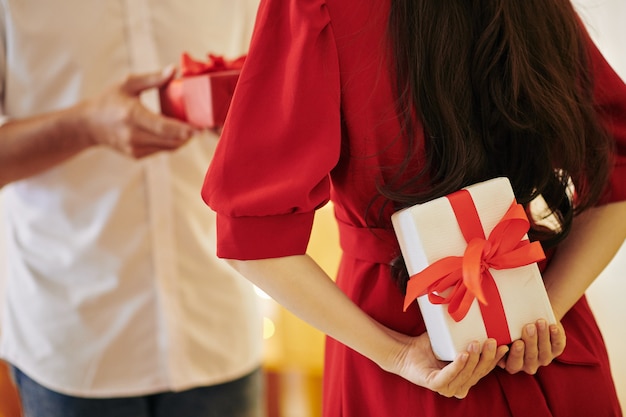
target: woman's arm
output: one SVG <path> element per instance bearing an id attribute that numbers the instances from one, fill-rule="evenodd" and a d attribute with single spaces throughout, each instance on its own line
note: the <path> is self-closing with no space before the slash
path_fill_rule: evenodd
<path id="1" fill-rule="evenodd" d="M 367 357 L 386 370 L 399 375 L 416 384 L 448 396 L 464 397 L 472 386 L 481 378 L 492 370 L 507 351 L 506 346 L 497 347 L 494 340 L 485 343 L 481 353 L 478 343 L 473 343 L 450 364 L 436 360 L 426 334 L 414 338 L 399 334 L 381 325 L 366 314 L 345 296 L 321 268 L 307 255 L 247 261 L 229 260 L 230 264 L 251 281 L 296 315 L 330 336 Z"/>
<path id="2" fill-rule="evenodd" d="M 581 297 L 591 284 L 610 262 L 626 239 L 626 201 L 599 206 L 591 209 L 575 218 L 570 234 L 560 245 L 544 274 L 544 282 L 556 316 L 559 321 Z"/>
<path id="3" fill-rule="evenodd" d="M 626 202 L 619 202 L 593 208 L 575 218 L 570 234 L 560 245 L 543 276 L 549 298 L 558 322 L 581 297 L 587 289 L 614 257 L 626 238 Z M 514 342 L 507 357 L 498 364 L 510 373 L 525 372 L 533 375 L 540 366 L 548 365 L 554 358 L 562 353 L 565 347 L 565 332 L 560 324 L 547 326 L 546 320 L 539 320 L 534 327 L 529 324 L 525 328 L 521 339 Z"/>

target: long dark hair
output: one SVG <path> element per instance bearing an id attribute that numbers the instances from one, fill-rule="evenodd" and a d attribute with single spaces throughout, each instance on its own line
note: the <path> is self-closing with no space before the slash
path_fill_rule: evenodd
<path id="1" fill-rule="evenodd" d="M 470 184 L 498 176 L 509 177 L 518 201 L 528 207 L 541 196 L 550 212 L 560 225 L 556 228 L 545 228 L 536 223 L 529 234 L 547 246 L 555 244 L 568 233 L 574 215 L 594 204 L 603 192 L 609 172 L 610 140 L 598 117 L 593 98 L 593 82 L 588 66 L 587 46 L 582 26 L 569 0 L 391 0 L 389 32 L 398 92 L 398 114 L 402 123 L 402 136 L 409 146 L 406 158 L 393 177 L 380 187 L 380 192 L 398 208 L 440 197 Z M 423 149 L 415 139 L 416 119 L 422 123 L 425 134 Z M 425 162 L 422 170 L 416 173 L 412 164 L 419 157 Z M 400 285 L 404 286 L 406 277 L 401 277 Z M 572 186 L 576 196 L 572 200 Z"/>

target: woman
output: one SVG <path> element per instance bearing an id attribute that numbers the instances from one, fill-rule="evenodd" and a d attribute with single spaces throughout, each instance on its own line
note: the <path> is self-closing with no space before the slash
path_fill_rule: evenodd
<path id="1" fill-rule="evenodd" d="M 594 47 L 568 1 L 452 0 L 265 0 L 260 7 L 255 34 L 223 134 L 203 187 L 203 198 L 218 214 L 218 253 L 279 302 L 330 336 L 327 344 L 324 398 L 324 416 L 610 416 L 621 415 L 602 338 L 584 297 L 584 291 L 613 256 L 625 237 L 626 88 Z M 532 213 L 530 202 L 542 196 L 559 226 L 548 230 L 537 221 L 530 233 L 547 247 L 557 245 L 543 276 L 559 325 L 547 326 L 543 319 L 525 326 L 522 338 L 509 346 L 473 343 L 450 364 L 435 360 L 416 303 L 402 313 L 404 280 L 397 270 L 399 251 L 389 220 L 395 209 L 451 193 L 461 187 L 497 176 L 508 176 L 518 199 Z M 330 198 L 334 201 L 343 255 L 335 284 L 305 253 L 314 212 Z"/>

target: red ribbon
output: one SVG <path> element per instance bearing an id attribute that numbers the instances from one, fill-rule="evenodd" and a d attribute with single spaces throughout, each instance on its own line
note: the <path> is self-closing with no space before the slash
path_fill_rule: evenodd
<path id="1" fill-rule="evenodd" d="M 246 56 L 244 55 L 234 60 L 226 60 L 223 56 L 211 54 L 207 55 L 207 61 L 202 61 L 194 59 L 185 51 L 181 56 L 181 61 L 180 63 L 182 76 L 191 76 L 200 75 L 213 72 L 228 70 L 241 69 L 245 60 Z"/>
<path id="2" fill-rule="evenodd" d="M 448 304 L 448 312 L 457 323 L 465 317 L 474 299 L 478 299 L 488 336 L 493 337 L 500 343 L 510 343 L 510 337 L 503 306 L 490 269 L 500 270 L 524 266 L 543 260 L 545 256 L 540 244 L 536 242 L 531 243 L 524 238 L 530 226 L 523 207 L 514 201 L 506 213 L 494 228 L 486 240 L 481 223 L 470 193 L 465 189 L 447 196 L 450 202 L 464 237 L 468 244 L 463 256 L 451 256 L 440 259 L 410 278 L 405 299 L 404 310 L 418 297 L 428 294 L 429 301 L 434 304 Z M 448 296 L 441 296 L 442 292 L 450 289 Z"/>

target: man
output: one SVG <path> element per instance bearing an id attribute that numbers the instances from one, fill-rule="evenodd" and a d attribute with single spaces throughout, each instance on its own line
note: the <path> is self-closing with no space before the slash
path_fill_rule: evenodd
<path id="1" fill-rule="evenodd" d="M 245 52 L 256 7 L 252 0 L 172 1 L 131 0 L 115 2 L 0 0 L 0 184 L 3 188 L 7 235 L 7 285 L 1 329 L 0 355 L 13 366 L 26 417 L 262 416 L 260 372 L 261 324 L 251 286 L 214 256 L 213 222 L 198 194 L 217 138 L 212 132 L 196 132 L 190 125 L 159 115 L 155 90 L 174 75 L 167 65 L 177 61 L 183 50 L 200 58 L 209 52 L 235 57 Z"/>

